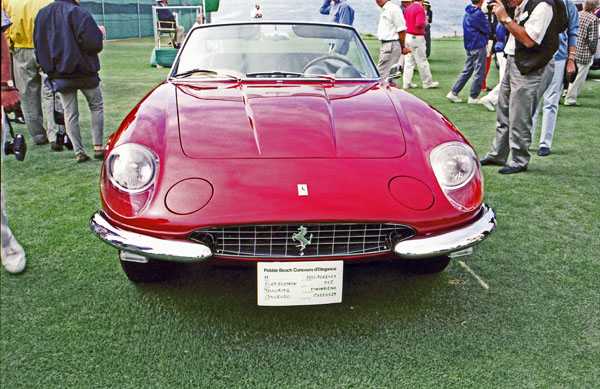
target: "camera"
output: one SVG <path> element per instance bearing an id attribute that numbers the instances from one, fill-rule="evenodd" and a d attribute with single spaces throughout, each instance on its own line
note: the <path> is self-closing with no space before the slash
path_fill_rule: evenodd
<path id="1" fill-rule="evenodd" d="M 492 14 L 493 6 L 494 3 L 498 2 L 502 3 L 504 7 L 512 18 L 514 13 L 515 12 L 513 8 L 509 6 L 506 0 L 489 0 L 487 4 L 487 6 L 488 14 Z"/>
<path id="2" fill-rule="evenodd" d="M 69 150 L 73 150 L 73 145 L 68 136 L 64 131 L 65 130 L 59 130 L 56 135 L 56 142 L 58 145 L 66 147 Z"/>
<path id="3" fill-rule="evenodd" d="M 4 151 L 5 155 L 9 155 L 14 154 L 16 159 L 19 161 L 23 161 L 25 158 L 27 147 L 25 139 L 21 134 L 16 134 L 12 141 L 6 141 L 4 145 Z"/>

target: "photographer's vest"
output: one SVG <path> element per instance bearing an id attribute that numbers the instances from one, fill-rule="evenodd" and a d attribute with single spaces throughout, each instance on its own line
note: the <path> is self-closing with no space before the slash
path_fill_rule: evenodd
<path id="1" fill-rule="evenodd" d="M 527 16 L 518 23 L 523 27 L 535 8 L 539 3 L 544 2 L 552 6 L 553 10 L 553 17 L 551 22 L 540 45 L 536 43 L 532 47 L 528 48 L 518 40 L 516 40 L 516 51 L 515 56 L 517 66 L 520 72 L 524 75 L 544 67 L 553 57 L 559 47 L 559 34 L 563 32 L 568 26 L 568 18 L 565 5 L 562 0 L 529 0 L 523 12 Z"/>

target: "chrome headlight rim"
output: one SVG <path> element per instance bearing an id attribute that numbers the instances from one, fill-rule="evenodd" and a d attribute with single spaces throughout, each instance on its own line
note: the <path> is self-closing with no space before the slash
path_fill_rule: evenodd
<path id="1" fill-rule="evenodd" d="M 107 157 L 105 163 L 107 175 L 111 184 L 121 191 L 130 194 L 136 194 L 145 192 L 153 187 L 155 183 L 157 175 L 159 163 L 158 157 L 153 150 L 145 146 L 135 143 L 125 143 L 114 148 Z M 151 176 L 144 184 L 137 188 L 129 188 L 120 183 L 113 173 L 113 167 L 112 163 L 114 159 L 126 153 L 130 153 L 132 152 L 141 152 L 151 168 Z"/>
<path id="2" fill-rule="evenodd" d="M 433 149 L 430 154 L 430 163 L 436 179 L 440 186 L 445 191 L 452 191 L 460 189 L 469 184 L 477 172 L 478 164 L 478 160 L 475 151 L 468 145 L 464 143 L 456 141 L 449 142 L 443 143 Z M 471 162 L 470 170 L 460 183 L 455 185 L 448 185 L 443 182 L 440 176 L 444 174 L 437 167 L 436 159 L 442 152 L 446 152 L 446 149 L 452 148 L 456 147 L 466 152 Z"/>

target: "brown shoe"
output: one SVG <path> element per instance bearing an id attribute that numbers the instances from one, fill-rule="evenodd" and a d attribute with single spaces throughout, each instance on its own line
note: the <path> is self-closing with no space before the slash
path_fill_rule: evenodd
<path id="1" fill-rule="evenodd" d="M 80 152 L 82 153 L 77 154 L 76 158 L 76 162 L 79 163 L 87 161 L 90 159 L 88 155 L 87 156 L 84 152 Z"/>
<path id="2" fill-rule="evenodd" d="M 105 150 L 103 149 L 98 149 L 100 150 L 95 150 L 93 151 L 93 155 L 95 159 L 104 159 L 105 155 Z"/>
<path id="3" fill-rule="evenodd" d="M 63 145 L 60 144 L 56 142 L 51 142 L 51 149 L 54 151 L 63 151 Z"/>

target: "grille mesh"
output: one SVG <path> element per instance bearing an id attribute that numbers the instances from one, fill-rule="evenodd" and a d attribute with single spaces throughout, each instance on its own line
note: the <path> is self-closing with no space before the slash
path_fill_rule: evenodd
<path id="1" fill-rule="evenodd" d="M 414 236 L 414 230 L 408 226 L 396 224 L 372 224 L 350 223 L 320 224 L 285 224 L 215 227 L 195 231 L 190 235 L 190 239 L 211 246 L 215 255 L 239 257 L 277 258 L 290 257 L 315 257 L 350 256 L 388 252 L 391 250 L 391 241 L 407 239 Z"/>

